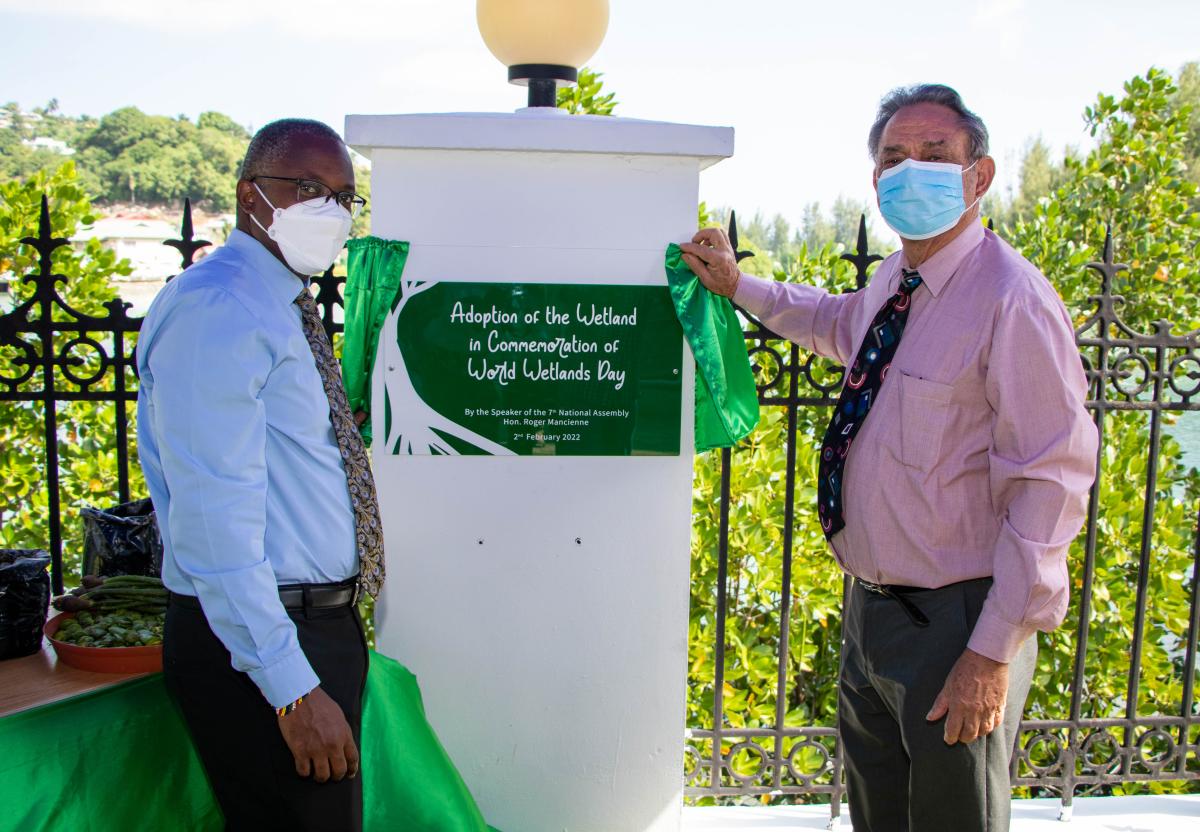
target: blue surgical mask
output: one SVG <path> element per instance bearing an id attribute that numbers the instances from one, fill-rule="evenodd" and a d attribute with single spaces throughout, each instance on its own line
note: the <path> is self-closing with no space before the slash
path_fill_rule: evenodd
<path id="1" fill-rule="evenodd" d="M 953 228 L 959 220 L 978 200 L 967 206 L 963 197 L 962 175 L 978 162 L 964 169 L 959 164 L 906 160 L 882 172 L 876 181 L 881 213 L 888 226 L 906 240 L 927 240 Z"/>

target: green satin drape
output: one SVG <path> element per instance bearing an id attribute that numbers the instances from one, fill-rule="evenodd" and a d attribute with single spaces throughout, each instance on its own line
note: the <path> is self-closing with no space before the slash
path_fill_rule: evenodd
<path id="1" fill-rule="evenodd" d="M 348 257 L 347 279 L 343 290 L 345 325 L 342 353 L 342 376 L 352 412 L 366 411 L 369 415 L 360 428 L 365 444 L 370 445 L 372 440 L 370 412 L 371 380 L 380 333 L 387 317 L 399 299 L 402 276 L 409 252 L 409 243 L 370 236 L 347 241 Z"/>
<path id="2" fill-rule="evenodd" d="M 707 290 L 682 259 L 679 247 L 673 243 L 666 249 L 665 266 L 670 292 L 678 318 L 696 361 L 695 418 L 695 451 L 700 452 L 715 448 L 731 447 L 751 433 L 759 421 L 758 395 L 740 321 L 730 301 Z"/>
<path id="3" fill-rule="evenodd" d="M 181 720 L 166 693 L 161 673 L 12 715 L 0 719 L 0 832 L 128 832 L 132 830 L 185 830 L 203 832 L 223 829 L 223 819 Z M 371 653 L 362 725 L 362 770 L 364 793 L 364 829 L 368 832 L 485 832 L 489 829 L 469 791 L 426 720 L 417 681 L 399 662 Z"/>

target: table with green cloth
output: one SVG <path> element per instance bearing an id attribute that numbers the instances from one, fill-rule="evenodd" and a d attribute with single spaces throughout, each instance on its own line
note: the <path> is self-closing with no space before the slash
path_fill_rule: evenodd
<path id="1" fill-rule="evenodd" d="M 171 830 L 221 830 L 224 822 L 178 712 L 167 695 L 161 674 L 154 674 L 0 718 L 0 828 L 1 832 Z M 364 827 L 366 831 L 401 830 L 414 832 L 487 832 L 488 828 L 472 796 L 426 720 L 416 678 L 398 662 L 372 652 L 367 681 L 362 730 L 362 772 L 364 792 Z"/>

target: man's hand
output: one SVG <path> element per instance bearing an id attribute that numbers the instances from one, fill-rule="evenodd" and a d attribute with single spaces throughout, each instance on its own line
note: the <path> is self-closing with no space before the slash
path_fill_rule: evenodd
<path id="1" fill-rule="evenodd" d="M 952 746 L 955 742 L 969 743 L 994 731 L 1003 722 L 1008 684 L 1008 665 L 992 660 L 967 648 L 955 664 L 926 718 L 931 723 L 945 716 L 944 741 Z"/>
<path id="2" fill-rule="evenodd" d="M 733 297 L 740 279 L 740 271 L 737 264 L 736 255 L 726 232 L 720 228 L 707 228 L 699 231 L 693 238 L 692 242 L 680 245 L 683 260 L 697 276 L 705 287 L 714 293 L 728 297 Z"/>
<path id="3" fill-rule="evenodd" d="M 354 413 L 354 418 L 356 427 L 361 427 L 364 422 L 365 422 L 369 415 L 366 411 L 361 410 Z"/>
<path id="4" fill-rule="evenodd" d="M 359 770 L 359 754 L 349 725 L 339 705 L 319 687 L 314 689 L 292 713 L 278 719 L 279 727 L 285 741 L 293 754 L 298 775 L 305 778 L 312 776 L 317 782 L 340 781 L 347 775 L 355 778 Z"/>

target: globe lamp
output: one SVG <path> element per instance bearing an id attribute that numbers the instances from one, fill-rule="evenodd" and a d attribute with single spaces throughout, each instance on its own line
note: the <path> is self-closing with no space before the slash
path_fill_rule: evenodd
<path id="1" fill-rule="evenodd" d="M 577 71 L 599 48 L 607 30 L 609 15 L 609 0 L 477 0 L 476 6 L 478 27 L 486 45 L 496 58 L 507 66 L 509 82 L 529 87 L 528 103 L 530 107 L 555 107 L 557 88 L 577 82 Z"/>

